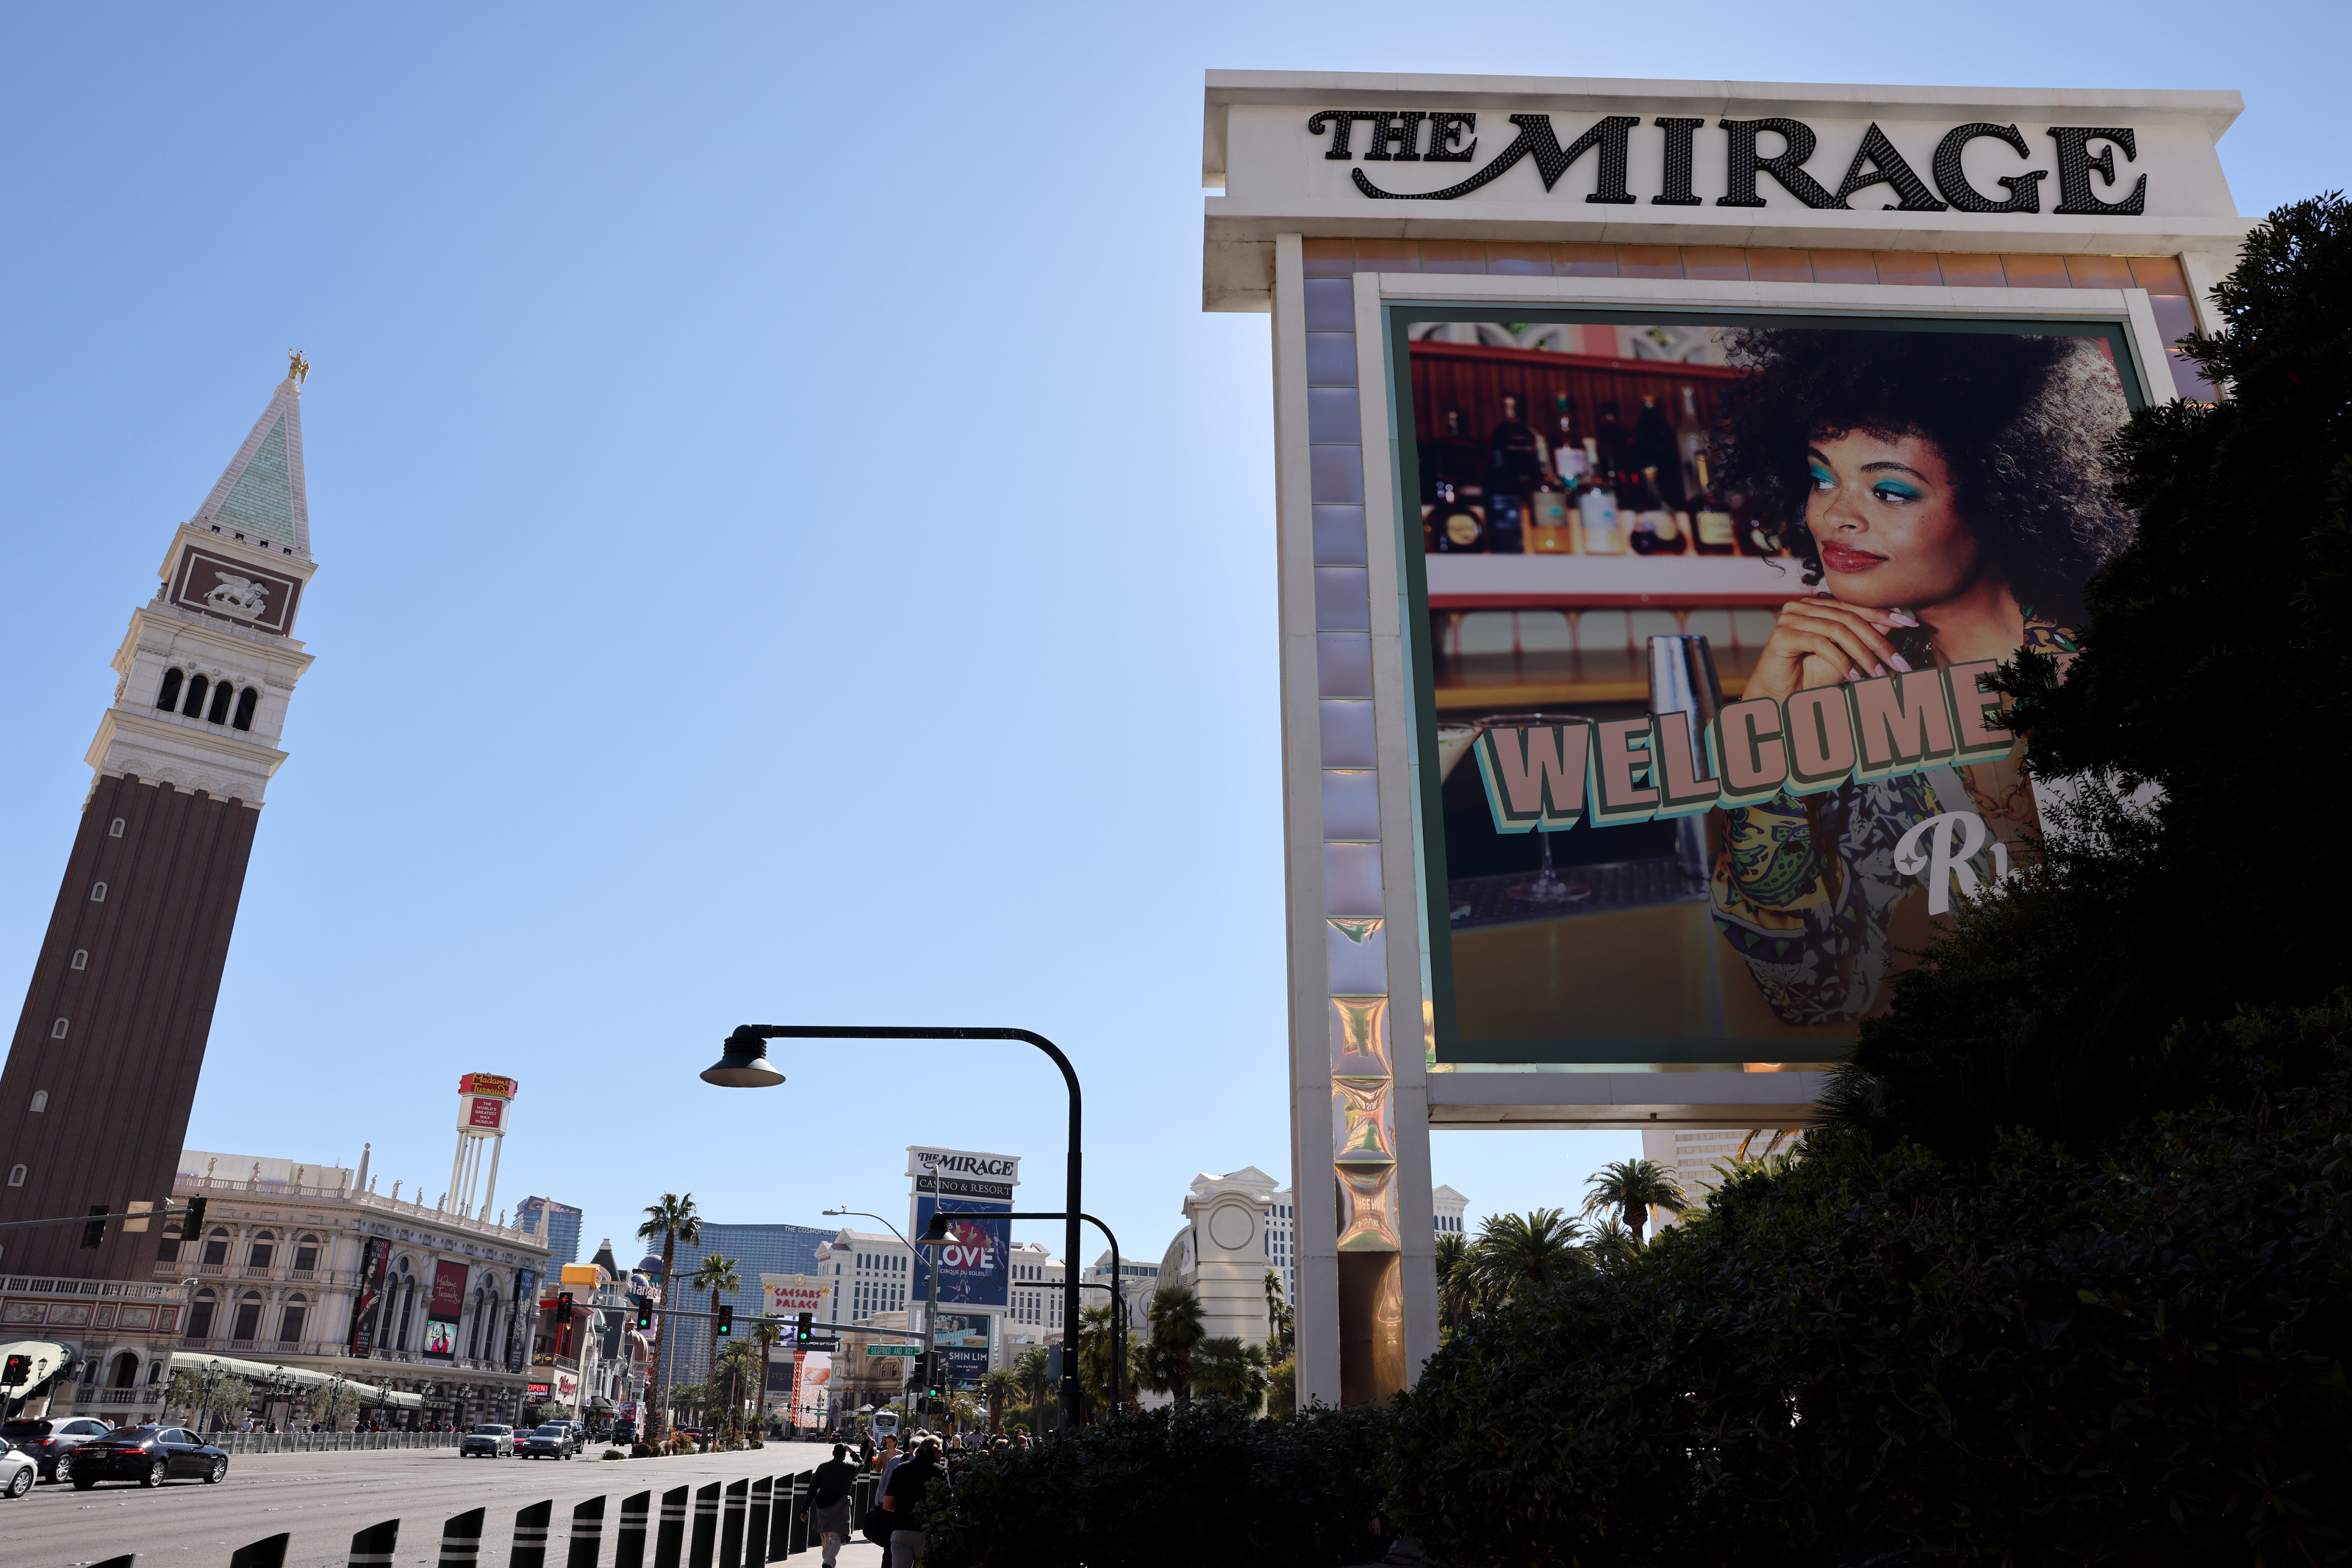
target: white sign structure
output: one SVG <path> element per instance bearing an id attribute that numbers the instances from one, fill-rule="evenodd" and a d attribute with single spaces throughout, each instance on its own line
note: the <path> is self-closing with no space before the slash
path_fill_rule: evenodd
<path id="1" fill-rule="evenodd" d="M 2213 395 L 2168 347 L 2189 330 L 2219 330 L 2210 297 L 2246 235 L 2216 145 L 2244 106 L 2236 93 L 1219 70 L 1203 84 L 1203 308 L 1271 314 L 1299 1364 L 1300 1403 L 1379 1403 L 1410 1384 L 1437 1343 L 1431 1127 L 1803 1126 L 1866 1005 L 1816 1021 L 1767 997 L 1768 944 L 1741 957 L 1710 890 L 1728 808 L 1660 822 L 1657 893 L 1600 875 L 1624 858 L 1597 853 L 1555 871 L 1535 847 L 1577 848 L 1537 789 L 1524 822 L 1481 828 L 1473 745 L 1484 727 L 1641 727 L 1699 711 L 1663 706 L 1658 643 L 1748 650 L 1708 701 L 1737 698 L 1783 599 L 1808 592 L 1769 518 L 1767 543 L 1749 549 L 1721 496 L 1677 516 L 1639 480 L 1645 459 L 1543 465 L 1574 443 L 1590 453 L 1655 400 L 1673 475 L 1682 431 L 1706 450 L 1698 405 L 1746 374 L 1720 340 L 1747 329 L 2097 340 L 2126 399 Z M 1979 862 L 1965 825 L 1942 822 L 1885 845 L 1899 873 L 1958 887 L 2005 868 Z M 1563 671 L 1481 695 L 1480 654 L 1540 664 L 1539 633 Z M 1633 497 L 1627 530 L 1662 516 L 1670 555 L 1622 545 L 1614 487 Z M 1591 494 L 1581 532 L 1566 522 L 1562 488 Z M 1532 432 L 1507 448 L 1487 432 Z"/>
<path id="2" fill-rule="evenodd" d="M 519 1081 L 496 1073 L 468 1072 L 460 1077 L 456 1124 L 458 1138 L 446 1205 L 461 1218 L 489 1214 L 493 1203 L 499 1162 Z M 487 1141 L 490 1155 L 488 1176 L 478 1206 L 474 1191 L 481 1175 L 481 1154 Z"/>
<path id="3" fill-rule="evenodd" d="M 822 1310 L 822 1304 L 831 1287 L 831 1281 L 815 1276 L 784 1275 L 762 1272 L 760 1277 L 767 1315 L 789 1319 L 803 1312 L 814 1313 Z"/>
<path id="4" fill-rule="evenodd" d="M 1018 1186 L 1020 1156 L 909 1146 L 908 1174 L 911 1176 L 945 1176 Z"/>

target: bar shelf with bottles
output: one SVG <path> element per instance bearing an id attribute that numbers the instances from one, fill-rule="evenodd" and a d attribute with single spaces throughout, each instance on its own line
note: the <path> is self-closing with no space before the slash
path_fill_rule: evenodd
<path id="1" fill-rule="evenodd" d="M 1639 701 L 1645 693 L 1646 639 L 1654 634 L 1706 634 L 1728 692 L 1739 692 L 1781 603 L 1806 591 L 1795 567 L 1748 516 L 1740 497 L 1718 490 L 1705 450 L 1718 396 L 1739 371 L 1719 365 L 1418 340 L 1409 344 L 1437 706 L 1447 711 L 1566 702 Z"/>

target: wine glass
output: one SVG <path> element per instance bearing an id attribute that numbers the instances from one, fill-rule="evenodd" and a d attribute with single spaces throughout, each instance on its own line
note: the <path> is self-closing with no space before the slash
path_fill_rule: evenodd
<path id="1" fill-rule="evenodd" d="M 1549 906 L 1582 903 L 1594 895 L 1590 885 L 1561 879 L 1554 867 L 1549 833 L 1539 826 L 1535 830 L 1539 844 L 1539 864 L 1537 875 L 1528 882 L 1510 884 L 1505 891 L 1513 901 Z M 1556 713 L 1533 712 L 1486 716 L 1480 723 L 1486 728 L 1593 723 L 1582 716 Z"/>

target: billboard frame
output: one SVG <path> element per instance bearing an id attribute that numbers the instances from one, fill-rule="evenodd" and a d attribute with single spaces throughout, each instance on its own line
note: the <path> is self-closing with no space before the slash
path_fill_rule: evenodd
<path id="1" fill-rule="evenodd" d="M 2172 392 L 2169 367 L 2145 290 L 1916 289 L 1905 292 L 1951 296 L 1939 309 L 1895 310 L 1882 298 L 1884 286 L 1716 285 L 1757 298 L 1748 305 L 1693 306 L 1688 296 L 1709 286 L 1679 281 L 1526 279 L 1540 289 L 1463 288 L 1455 277 L 1425 299 L 1384 286 L 1419 276 L 1356 274 L 1380 279 L 1377 299 L 1358 298 L 1360 332 L 1367 308 L 1377 312 L 1383 383 L 1379 400 L 1362 396 L 1365 357 L 1358 352 L 1359 393 L 1368 426 L 1379 403 L 1389 462 L 1389 534 L 1399 576 L 1399 634 L 1411 677 L 1412 812 L 1427 1059 L 1433 1069 L 1475 1072 L 1482 1066 L 1538 1067 L 1583 1072 L 1744 1071 L 1751 1060 L 1818 1071 L 1851 1056 L 1851 1047 L 1822 1051 L 1826 1040 L 1781 1037 L 1693 1039 L 1580 1037 L 1573 1049 L 1556 1040 L 1480 1040 L 1469 1046 L 1455 1032 L 1451 930 L 1442 833 L 1432 833 L 1432 820 L 1441 820 L 1433 654 L 1427 631 L 1427 556 L 1407 534 L 1406 497 L 1419 495 L 1418 454 L 1412 430 L 1410 325 L 1433 321 L 1717 326 L 2088 337 L 2108 344 L 2128 410 L 2146 406 L 2151 383 Z M 1645 309 L 1622 298 L 1626 284 L 1681 299 L 1677 306 Z M 1367 539 L 1374 497 L 1366 462 Z M 1562 294 L 1592 296 L 1591 304 L 1559 298 Z M 1813 1061 L 1787 1061 L 1793 1046 Z M 1541 294 L 1547 303 L 1533 307 L 1524 294 Z M 1607 1124 L 1600 1118 L 1578 1118 L 1579 1125 Z M 2151 367 L 2161 367 L 2162 382 L 2150 382 Z M 1808 591 L 1791 578 L 1790 597 Z M 1660 1119 L 1645 1109 L 1638 1125 Z M 1485 285 L 1522 280 L 1487 277 Z"/>

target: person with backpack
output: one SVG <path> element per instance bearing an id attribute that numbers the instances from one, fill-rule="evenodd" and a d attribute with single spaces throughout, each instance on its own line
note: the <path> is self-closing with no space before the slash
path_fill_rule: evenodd
<path id="1" fill-rule="evenodd" d="M 939 1443 L 927 1437 L 918 1444 L 912 1456 L 896 1467 L 885 1489 L 880 1506 L 889 1516 L 888 1563 L 891 1568 L 919 1568 L 926 1542 L 920 1514 L 923 1497 L 931 1481 L 945 1474 Z"/>
<path id="2" fill-rule="evenodd" d="M 835 1568 L 836 1557 L 849 1531 L 852 1490 L 859 1469 L 847 1459 L 847 1445 L 835 1443 L 831 1461 L 818 1467 L 814 1475 L 811 1508 L 804 1512 L 810 1534 L 821 1541 L 823 1568 Z"/>

